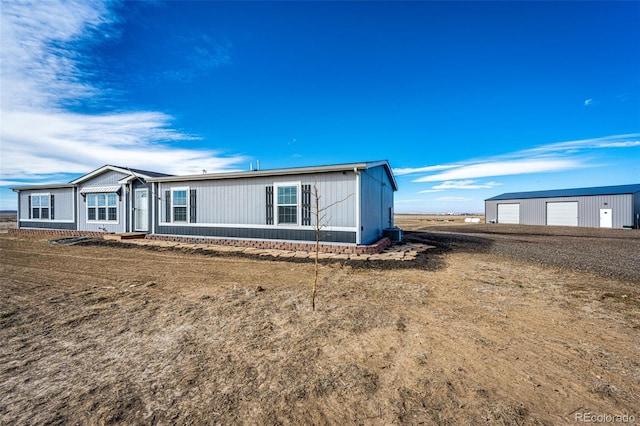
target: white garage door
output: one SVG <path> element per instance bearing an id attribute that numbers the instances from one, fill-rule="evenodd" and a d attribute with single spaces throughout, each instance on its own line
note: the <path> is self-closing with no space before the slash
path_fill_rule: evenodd
<path id="1" fill-rule="evenodd" d="M 498 204 L 498 223 L 511 224 L 520 224 L 520 204 Z"/>
<path id="2" fill-rule="evenodd" d="M 549 202 L 547 205 L 547 225 L 564 226 L 578 226 L 578 202 Z"/>

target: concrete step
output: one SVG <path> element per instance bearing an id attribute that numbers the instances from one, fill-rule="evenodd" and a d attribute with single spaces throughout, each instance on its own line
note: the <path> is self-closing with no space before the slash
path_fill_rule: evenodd
<path id="1" fill-rule="evenodd" d="M 148 233 L 142 232 L 125 232 L 127 233 L 111 234 L 107 234 L 103 235 L 104 240 L 105 239 L 112 240 L 119 240 L 140 239 L 144 239 L 147 234 Z"/>

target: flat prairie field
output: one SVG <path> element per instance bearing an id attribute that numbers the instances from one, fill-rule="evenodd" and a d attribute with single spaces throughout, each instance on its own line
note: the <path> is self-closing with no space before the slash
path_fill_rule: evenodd
<path id="1" fill-rule="evenodd" d="M 431 223 L 428 218 L 397 216 L 398 225 L 406 228 L 406 240 L 434 245 L 413 261 L 325 261 L 320 265 L 316 311 L 311 311 L 310 300 L 314 269 L 313 262 L 175 248 L 142 247 L 118 242 L 88 242 L 72 245 L 53 245 L 47 237 L 0 233 L 0 424 L 365 424 L 502 424 L 506 425 L 571 424 L 597 419 L 640 419 L 640 230 L 585 230 L 460 223 Z"/>

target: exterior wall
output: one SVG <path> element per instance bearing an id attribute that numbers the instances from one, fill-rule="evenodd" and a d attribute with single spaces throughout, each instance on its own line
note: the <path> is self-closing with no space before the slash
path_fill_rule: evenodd
<path id="1" fill-rule="evenodd" d="M 18 228 L 33 228 L 56 229 L 76 229 L 76 216 L 74 212 L 74 188 L 58 188 L 54 189 L 23 190 L 18 193 Z M 29 197 L 34 194 L 46 194 L 53 195 L 54 199 L 53 205 L 54 211 L 54 219 L 50 220 L 30 219 L 29 202 Z"/>
<path id="2" fill-rule="evenodd" d="M 361 196 L 360 200 L 361 230 L 361 244 L 369 244 L 381 238 L 383 229 L 393 226 L 393 188 L 384 167 L 380 166 L 371 169 L 363 170 L 360 176 Z"/>
<path id="3" fill-rule="evenodd" d="M 574 200 L 578 201 L 578 226 L 600 227 L 600 209 L 612 208 L 612 224 L 613 228 L 621 228 L 633 225 L 633 198 L 632 194 L 623 194 L 619 195 L 608 195 L 585 197 L 578 197 Z"/>
<path id="4" fill-rule="evenodd" d="M 121 233 L 127 231 L 127 223 L 129 212 L 127 200 L 128 195 L 125 190 L 125 185 L 121 185 L 118 201 L 118 218 L 117 222 L 87 222 L 87 206 L 86 197 L 79 192 L 83 188 L 111 185 L 118 185 L 118 181 L 128 176 L 127 175 L 112 171 L 108 171 L 86 181 L 78 184 L 77 200 L 78 212 L 78 229 L 84 231 Z"/>
<path id="5" fill-rule="evenodd" d="M 161 182 L 156 185 L 158 198 L 154 205 L 154 216 L 159 219 L 154 229 L 155 234 L 268 239 L 301 240 L 315 240 L 313 217 L 311 226 L 267 224 L 266 215 L 266 187 L 281 184 L 312 185 L 316 185 L 321 198 L 319 207 L 330 206 L 323 212 L 325 216 L 322 235 L 323 241 L 356 243 L 356 180 L 354 172 L 332 172 L 316 174 L 229 179 L 168 182 Z M 165 192 L 173 188 L 186 188 L 196 191 L 196 223 L 170 223 L 166 215 L 167 209 Z M 301 207 L 302 197 L 298 192 L 298 206 Z"/>
<path id="6" fill-rule="evenodd" d="M 546 225 L 546 204 L 552 202 L 563 202 L 578 201 L 578 227 L 600 227 L 600 208 L 612 208 L 613 228 L 620 228 L 633 225 L 633 194 L 621 194 L 619 195 L 605 195 L 574 197 L 562 197 L 527 199 L 497 200 L 485 200 L 485 218 L 487 223 L 497 221 L 497 204 L 512 203 L 520 203 L 520 224 L 533 225 Z"/>
<path id="7" fill-rule="evenodd" d="M 88 187 L 95 186 L 118 185 L 118 181 L 124 178 L 128 177 L 128 175 L 109 170 L 88 180 L 81 183 L 77 184 L 78 188 Z"/>

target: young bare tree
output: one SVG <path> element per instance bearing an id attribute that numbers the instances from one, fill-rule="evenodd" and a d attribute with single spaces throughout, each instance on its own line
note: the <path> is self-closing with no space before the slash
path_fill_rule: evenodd
<path id="1" fill-rule="evenodd" d="M 327 214 L 328 209 L 347 200 L 353 194 L 351 194 L 344 198 L 326 206 L 321 206 L 320 201 L 322 197 L 319 193 L 316 182 L 313 186 L 312 198 L 313 204 L 311 213 L 314 219 L 315 241 L 314 264 L 314 278 L 311 299 L 312 310 L 315 311 L 315 300 L 317 292 L 317 286 L 319 275 L 319 255 L 320 249 L 321 231 L 324 226 L 326 226 Z"/>

